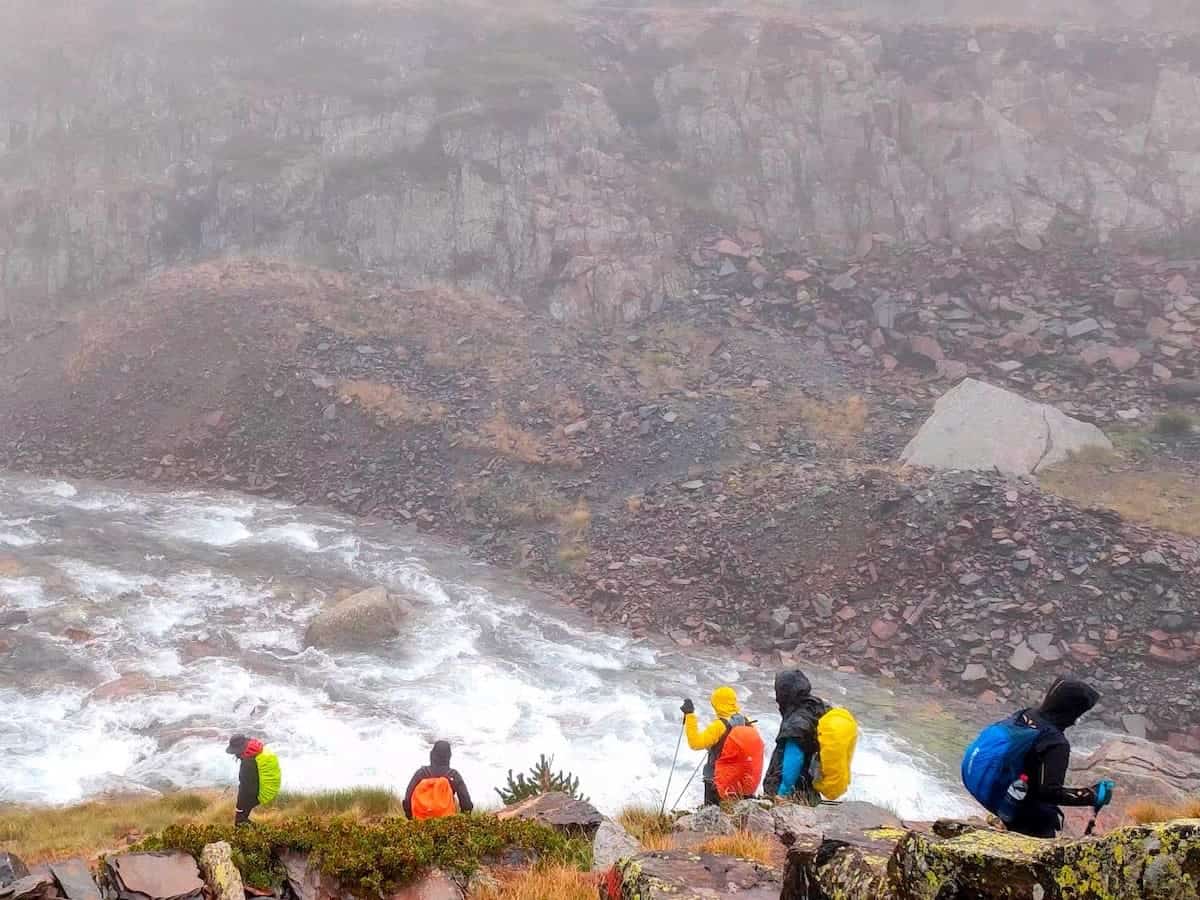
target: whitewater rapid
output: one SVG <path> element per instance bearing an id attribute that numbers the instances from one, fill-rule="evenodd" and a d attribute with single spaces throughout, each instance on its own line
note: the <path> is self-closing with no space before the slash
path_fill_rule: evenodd
<path id="1" fill-rule="evenodd" d="M 602 810 L 661 799 L 680 730 L 679 699 L 693 696 L 704 719 L 711 687 L 732 683 L 769 742 L 777 724 L 770 689 L 772 676 L 715 651 L 686 652 L 595 629 L 518 582 L 416 535 L 319 511 L 229 494 L 165 493 L 0 476 L 0 746 L 2 802 L 67 803 L 107 792 L 231 784 L 237 773 L 222 748 L 235 730 L 263 737 L 281 757 L 287 789 L 379 785 L 401 790 L 436 738 L 452 741 L 455 762 L 478 801 L 492 804 L 509 768 L 524 770 L 543 752 L 580 777 L 581 787 Z M 943 729 L 945 714 L 861 679 L 811 668 L 818 693 L 854 709 L 863 726 L 850 797 L 884 804 L 908 819 L 960 814 L 971 809 L 954 776 L 953 760 L 923 733 Z M 335 592 L 382 583 L 420 598 L 404 636 L 370 652 L 334 653 L 303 647 L 305 625 Z M 684 746 L 675 770 L 671 803 L 700 758 Z M 698 778 L 682 803 L 699 802 Z"/>

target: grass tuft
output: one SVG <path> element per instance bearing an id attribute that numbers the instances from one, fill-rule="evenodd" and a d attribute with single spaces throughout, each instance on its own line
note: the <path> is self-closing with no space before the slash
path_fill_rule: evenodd
<path id="1" fill-rule="evenodd" d="M 674 842 L 673 834 L 675 823 L 672 816 L 659 813 L 658 809 L 650 807 L 631 806 L 623 809 L 617 817 L 617 821 L 648 851 L 658 851 L 672 849 Z"/>
<path id="2" fill-rule="evenodd" d="M 484 885 L 470 894 L 470 900 L 595 900 L 597 893 L 597 876 L 567 865 L 547 865 L 500 874 L 497 883 Z"/>
<path id="3" fill-rule="evenodd" d="M 1150 800 L 1141 800 L 1130 805 L 1126 810 L 1125 815 L 1128 821 L 1133 824 L 1154 824 L 1179 819 L 1191 819 L 1200 818 L 1200 797 L 1180 803 L 1174 804 L 1167 804 Z"/>
<path id="4" fill-rule="evenodd" d="M 401 799 L 388 789 L 367 786 L 325 791 L 309 794 L 296 794 L 282 791 L 272 805 L 274 809 L 296 815 L 327 816 L 335 815 L 356 814 L 361 817 L 374 818 L 399 814 L 402 809 Z"/>
<path id="5" fill-rule="evenodd" d="M 780 847 L 771 836 L 743 831 L 739 831 L 733 834 L 714 837 L 699 847 L 699 851 L 719 855 L 732 856 L 736 858 L 754 861 L 766 865 L 774 865 L 780 852 Z"/>
<path id="6" fill-rule="evenodd" d="M 1195 418 L 1188 413 L 1180 410 L 1169 410 L 1158 417 L 1155 423 L 1154 430 L 1159 435 L 1171 437 L 1181 437 L 1191 433 L 1195 427 Z"/>

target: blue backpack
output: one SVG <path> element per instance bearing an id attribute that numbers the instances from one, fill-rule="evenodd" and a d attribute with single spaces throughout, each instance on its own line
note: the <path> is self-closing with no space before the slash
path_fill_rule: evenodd
<path id="1" fill-rule="evenodd" d="M 1024 771 L 1025 761 L 1034 744 L 1047 727 L 1033 724 L 1020 712 L 1012 717 L 995 723 L 983 730 L 967 749 L 962 762 L 961 773 L 963 784 L 975 799 L 992 813 L 997 813 L 1000 802 L 1008 788 Z"/>

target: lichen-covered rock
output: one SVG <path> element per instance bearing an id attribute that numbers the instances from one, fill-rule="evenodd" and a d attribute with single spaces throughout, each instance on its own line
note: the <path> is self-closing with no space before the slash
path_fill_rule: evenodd
<path id="1" fill-rule="evenodd" d="M 758 834 L 775 834 L 775 820 L 769 802 L 750 799 L 740 801 L 734 805 L 730 812 L 730 818 L 737 829 Z"/>
<path id="2" fill-rule="evenodd" d="M 215 900 L 244 900 L 245 890 L 241 874 L 232 859 L 232 849 L 227 842 L 222 841 L 204 846 L 200 858 L 200 868 L 207 884 Z"/>
<path id="3" fill-rule="evenodd" d="M 889 859 L 896 845 L 907 833 L 902 828 L 883 827 L 861 831 L 855 835 L 846 833 L 836 838 L 825 838 L 817 831 L 791 832 L 781 900 L 821 900 L 825 898 L 852 900 L 859 897 L 880 899 L 889 895 L 884 893 Z"/>
<path id="4" fill-rule="evenodd" d="M 667 851 L 643 854 L 623 860 L 611 868 L 600 884 L 600 900 L 736 900 L 776 900 L 780 899 L 781 881 L 779 873 L 762 865 L 729 857 L 682 851 Z"/>
<path id="5" fill-rule="evenodd" d="M 837 804 L 811 807 L 800 804 L 780 804 L 771 811 L 775 832 L 785 844 L 792 844 L 794 836 L 815 833 L 841 837 L 858 835 L 871 829 L 897 827 L 901 824 L 894 814 L 880 807 L 862 801 L 849 801 Z"/>
<path id="6" fill-rule="evenodd" d="M 889 866 L 889 886 L 897 900 L 947 900 L 951 898 L 976 898 L 980 900 L 1017 900 L 1024 897 L 1040 900 L 1114 900 L 1138 898 L 1149 900 L 1200 900 L 1200 820 L 1183 820 L 1167 824 L 1123 828 L 1102 837 L 1073 841 L 1046 841 L 981 828 L 948 840 L 917 833 L 909 834 L 897 847 Z"/>
<path id="7" fill-rule="evenodd" d="M 711 805 L 702 807 L 694 812 L 679 819 L 676 826 L 680 830 L 715 835 L 726 835 L 733 834 L 737 829 L 733 820 L 719 806 Z"/>

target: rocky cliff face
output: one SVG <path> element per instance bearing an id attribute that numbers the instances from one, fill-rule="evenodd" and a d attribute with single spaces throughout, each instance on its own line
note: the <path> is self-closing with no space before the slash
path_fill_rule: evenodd
<path id="1" fill-rule="evenodd" d="M 44 298 L 94 292 L 160 266 L 219 254 L 264 253 L 385 271 L 408 285 L 448 280 L 516 295 L 562 319 L 609 321 L 637 318 L 684 290 L 688 279 L 676 259 L 689 223 L 719 221 L 758 231 L 770 245 L 854 252 L 875 241 L 977 240 L 995 237 L 1078 242 L 1170 241 L 1191 235 L 1200 215 L 1200 38 L 1045 28 L 821 24 L 784 15 L 669 10 L 506 15 L 498 25 L 479 17 L 388 7 L 186 0 L 142 12 L 121 2 L 69 13 L 48 4 L 11 13 L 0 81 L 0 279 L 10 314 L 18 315 Z"/>

